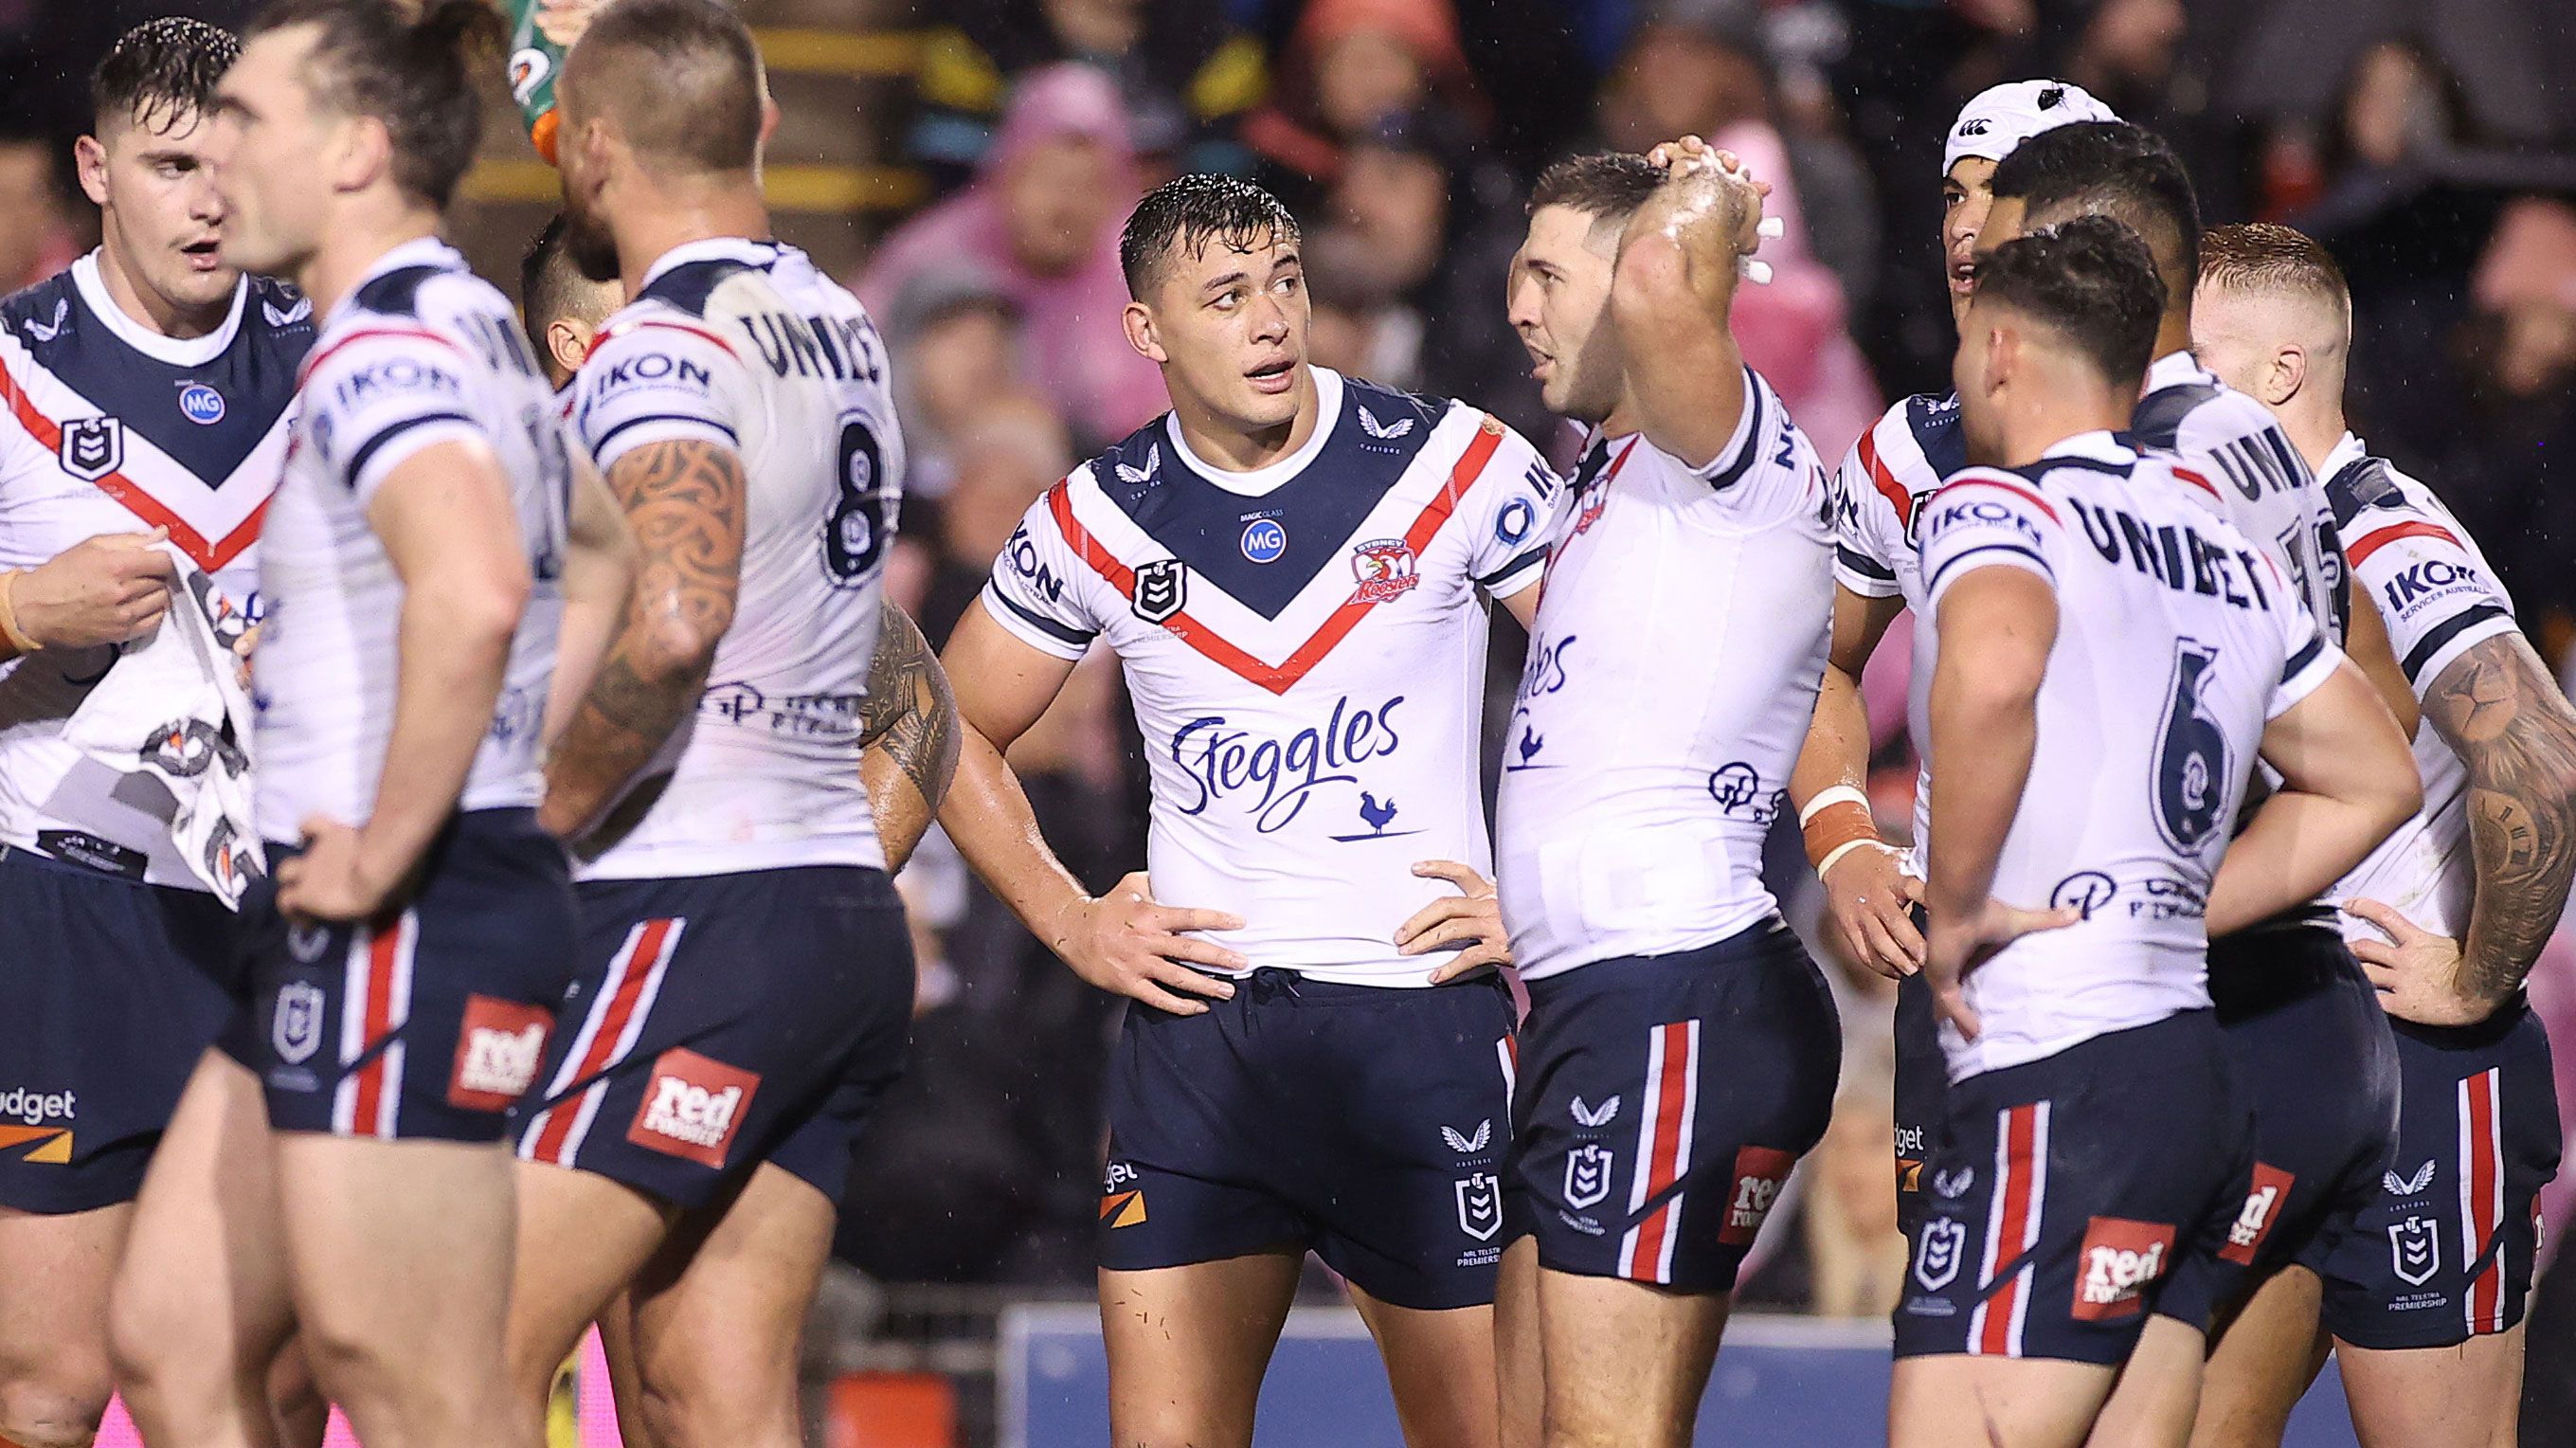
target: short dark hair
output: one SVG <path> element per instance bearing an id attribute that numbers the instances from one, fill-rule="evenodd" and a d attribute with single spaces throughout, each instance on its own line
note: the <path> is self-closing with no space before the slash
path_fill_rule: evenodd
<path id="1" fill-rule="evenodd" d="M 544 334 L 549 324 L 564 313 L 567 305 L 568 288 L 581 277 L 571 258 L 566 242 L 567 223 L 563 213 L 554 214 L 532 240 L 522 259 L 520 271 L 520 296 L 523 327 L 539 359 L 550 355 Z"/>
<path id="2" fill-rule="evenodd" d="M 2337 305 L 2350 305 L 2348 281 L 2334 256 L 2320 243 L 2293 228 L 2273 223 L 2243 223 L 2215 227 L 2201 239 L 2199 280 L 2213 285 L 2250 290 L 2302 292 Z"/>
<path id="3" fill-rule="evenodd" d="M 481 137 L 483 101 L 473 82 L 480 58 L 498 51 L 503 35 L 499 14 L 477 0 L 428 0 L 416 21 L 394 0 L 270 0 L 246 29 L 251 38 L 305 24 L 319 28 L 305 81 L 313 94 L 345 115 L 374 117 L 385 126 L 391 141 L 395 182 L 444 211 L 472 160 Z"/>
<path id="4" fill-rule="evenodd" d="M 747 25 L 731 6 L 712 0 L 622 0 L 601 11 L 566 59 L 566 71 L 579 73 L 583 105 L 613 112 L 629 144 L 642 152 L 711 172 L 749 170 L 756 162 L 763 121 L 764 74 L 758 48 Z"/>
<path id="5" fill-rule="evenodd" d="M 1625 222 L 1664 184 L 1668 174 L 1641 155 L 1617 152 L 1599 152 L 1563 158 L 1542 171 L 1531 192 L 1528 209 L 1532 213 L 1549 206 L 1564 206 L 1589 216 L 1597 222 Z"/>
<path id="6" fill-rule="evenodd" d="M 2085 215 L 2010 240 L 1980 258 L 1974 275 L 1974 299 L 2004 305 L 2057 331 L 2076 344 L 2114 386 L 2132 387 L 2142 380 L 2151 362 L 2167 294 L 2150 248 L 2129 225 L 2111 216 Z"/>
<path id="7" fill-rule="evenodd" d="M 212 113 L 218 81 L 239 56 L 240 41 L 228 31 L 194 18 L 172 16 L 150 21 L 125 32 L 93 71 L 90 82 L 93 132 L 103 132 L 115 124 L 129 124 L 162 135 Z"/>
<path id="8" fill-rule="evenodd" d="M 1261 187 L 1229 175 L 1196 173 L 1179 176 L 1150 191 L 1131 212 L 1120 238 L 1120 261 L 1131 296 L 1142 301 L 1157 270 L 1175 250 L 1196 254 L 1212 241 L 1248 248 L 1276 241 L 1297 242 L 1302 235 L 1298 222 L 1282 203 Z"/>
<path id="9" fill-rule="evenodd" d="M 2118 217 L 2152 243 L 2163 240 L 2171 247 L 2179 276 L 2187 280 L 2198 275 L 2199 210 L 2189 174 L 2167 141 L 2152 132 L 2128 122 L 2089 122 L 2055 127 L 2025 141 L 1998 165 L 1992 179 L 1996 198 L 2021 198 L 2031 216 L 2069 205 Z"/>

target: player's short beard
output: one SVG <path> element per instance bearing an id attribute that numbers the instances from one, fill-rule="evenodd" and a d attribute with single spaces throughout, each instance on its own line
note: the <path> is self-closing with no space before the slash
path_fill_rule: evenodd
<path id="1" fill-rule="evenodd" d="M 567 197 L 565 244 L 567 254 L 583 277 L 592 282 L 613 282 L 621 279 L 622 271 L 615 238 L 592 210 Z"/>

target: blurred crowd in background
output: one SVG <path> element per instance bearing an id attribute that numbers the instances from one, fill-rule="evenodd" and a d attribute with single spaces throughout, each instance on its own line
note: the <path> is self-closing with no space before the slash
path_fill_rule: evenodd
<path id="1" fill-rule="evenodd" d="M 905 38 L 902 102 L 851 116 L 917 182 L 923 204 L 884 227 L 848 277 L 892 342 L 912 462 L 892 594 L 944 640 L 1025 508 L 1068 468 L 1164 409 L 1159 375 L 1122 340 L 1118 228 L 1142 189 L 1180 170 L 1231 170 L 1272 187 L 1304 221 L 1315 361 L 1390 385 L 1469 399 L 1564 458 L 1576 440 L 1544 412 L 1502 305 L 1529 180 L 1559 155 L 1699 133 L 1749 159 L 1788 230 L 1763 250 L 1776 279 L 1738 294 L 1735 332 L 1827 459 L 1836 459 L 1892 397 L 1946 387 L 1953 339 L 1938 257 L 1941 137 L 1961 100 L 1995 80 L 2057 75 L 2171 137 L 2192 164 L 2208 221 L 2285 220 L 2329 245 L 2356 293 L 2355 423 L 2376 449 L 2435 485 L 2484 544 L 2545 655 L 2566 666 L 2576 633 L 2576 32 L 2566 0 L 1057 0 L 950 0 L 918 9 L 848 0 L 849 25 Z M 1117 1005 L 1081 984 L 996 906 L 935 836 L 905 878 L 925 966 L 913 1072 L 861 1153 L 843 1251 L 877 1279 L 1088 1290 L 1100 1147 L 1098 1084 Z M 1747 1298 L 1839 1315 L 1885 1312 L 1904 1267 L 1890 1184 L 1886 982 L 1845 967 L 1848 1089 L 1827 1143 L 1802 1170 L 1796 1230 L 1775 1230 Z M 87 68 L 125 25 L 173 10 L 238 20 L 239 0 L 0 0 L 0 291 L 48 274 L 89 243 L 68 167 Z M 1115 668 L 1099 658 L 1014 754 L 1051 841 L 1096 888 L 1144 862 L 1144 769 Z M 1901 731 L 1902 647 L 1869 684 L 1881 732 L 1881 818 L 1901 833 L 1914 776 Z M 1794 921 L 1814 939 L 1811 881 L 1792 842 L 1775 877 Z M 2562 958 L 2535 974 L 2568 1042 L 2576 974 Z M 1522 641 L 1499 621 L 1491 674 L 1505 704 Z M 744 3 L 810 28 L 831 5 Z"/>

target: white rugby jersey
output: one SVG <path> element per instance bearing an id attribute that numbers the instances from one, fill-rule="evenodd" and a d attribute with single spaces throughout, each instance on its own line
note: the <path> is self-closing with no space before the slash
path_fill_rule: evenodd
<path id="1" fill-rule="evenodd" d="M 1864 599 L 1898 597 L 1917 615 L 1919 628 L 1927 617 L 1916 524 L 1922 500 L 1939 489 L 1943 480 L 1967 466 L 1959 399 L 1954 394 L 1917 394 L 1898 401 L 1856 441 L 1833 478 L 1834 581 Z M 1918 770 L 1908 868 L 1919 877 L 1928 819 L 1929 770 Z"/>
<path id="2" fill-rule="evenodd" d="M 1967 469 L 1922 505 L 1920 529 L 1931 617 L 1948 587 L 1981 567 L 2015 566 L 2048 581 L 2059 602 L 2058 633 L 2037 698 L 2037 744 L 2022 803 L 2000 854 L 1992 895 L 2021 907 L 2080 906 L 2081 923 L 2015 940 L 1966 977 L 1966 1000 L 1983 1025 L 1974 1042 L 1941 1028 L 1952 1080 L 2041 1058 L 2091 1038 L 2208 1005 L 2205 900 L 2268 722 L 2321 685 L 2341 659 L 2280 573 L 2239 530 L 2186 497 L 2167 460 L 2143 458 L 2105 431 L 2070 437 L 2026 469 Z M 1937 666 L 1937 629 L 1918 625 L 1912 726 L 1929 751 L 1929 682 Z"/>
<path id="3" fill-rule="evenodd" d="M 1542 598 L 1504 750 L 1495 842 L 1501 902 L 1519 973 L 1534 980 L 1613 957 L 1668 954 L 1712 944 L 1771 915 L 1778 907 L 1761 879 L 1763 845 L 1808 730 L 1828 642 L 1834 552 L 1821 464 L 1769 385 L 1747 369 L 1744 411 L 1734 438 L 1707 467 L 1695 469 L 1638 435 L 1593 437 L 1558 509 Z"/>
<path id="4" fill-rule="evenodd" d="M 2473 538 L 2427 486 L 2368 453 L 2362 440 L 2348 432 L 2326 459 L 2327 491 L 2334 504 L 2358 591 L 2379 609 L 2395 652 L 2420 700 L 2448 666 L 2473 645 L 2517 630 L 2511 602 Z M 2429 718 L 2419 720 L 2412 746 L 2423 784 L 2424 806 L 2328 894 L 2335 904 L 2363 896 L 2387 903 L 2427 930 L 2458 939 L 2467 931 L 2476 880 L 2466 811 L 2467 769 Z M 2348 916 L 2339 916 L 2348 939 L 2383 939 L 2376 927 Z"/>
<path id="5" fill-rule="evenodd" d="M 997 561 L 982 601 L 996 622 L 1036 649 L 1072 661 L 1099 638 L 1120 655 L 1151 768 L 1149 875 L 1163 904 L 1232 911 L 1247 928 L 1216 937 L 1254 962 L 1327 980 L 1387 986 L 1424 986 L 1436 960 L 1399 956 L 1392 935 L 1410 915 L 1455 887 L 1409 873 L 1414 862 L 1444 858 L 1491 870 L 1478 775 L 1487 618 L 1480 594 L 1505 599 L 1539 582 L 1555 481 L 1533 448 L 1493 418 L 1463 404 L 1387 391 L 1314 367 L 1320 420 L 1297 452 L 1250 474 L 1223 470 L 1194 455 L 1168 414 L 1070 475 L 1032 507 Z"/>
<path id="6" fill-rule="evenodd" d="M 604 472 L 639 445 L 677 441 L 717 442 L 740 455 L 748 491 L 736 615 L 717 648 L 697 713 L 678 728 L 635 787 L 660 791 L 648 809 L 580 869 L 583 879 L 699 876 L 813 864 L 884 865 L 859 768 L 862 697 L 877 638 L 882 570 L 896 527 L 905 457 L 880 336 L 861 305 L 792 246 L 719 238 L 676 247 L 652 266 L 636 299 L 607 322 L 574 385 L 573 430 Z"/>
<path id="7" fill-rule="evenodd" d="M 269 510 L 259 575 L 267 612 L 254 671 L 258 823 L 264 838 L 291 843 L 313 814 L 360 826 L 372 815 L 396 707 L 403 585 L 367 516 L 377 490 L 400 463 L 441 442 L 480 441 L 499 457 L 536 584 L 507 659 L 504 687 L 459 799 L 459 811 L 534 805 L 542 791 L 537 739 L 553 667 L 561 610 L 558 585 L 572 473 L 553 402 L 506 299 L 442 242 L 426 237 L 386 252 L 325 318 L 303 373 L 285 472 Z"/>
<path id="8" fill-rule="evenodd" d="M 314 338 L 310 303 L 283 283 L 244 278 L 225 322 L 207 336 L 183 340 L 162 336 L 126 315 L 108 293 L 94 252 L 0 305 L 0 568 L 33 568 L 94 536 L 167 526 L 172 541 L 212 578 L 242 628 L 261 614 L 255 541 L 284 457 L 297 368 Z M 65 723 L 119 654 L 102 647 L 40 654 L 0 664 L 0 840 L 164 885 L 202 889 L 171 838 L 168 793 L 81 755 L 62 738 Z"/>
<path id="9" fill-rule="evenodd" d="M 2158 359 L 2151 367 L 2129 433 L 2139 447 L 2182 464 L 2175 472 L 2206 499 L 2214 499 L 2226 517 L 2289 575 L 2311 613 L 2338 645 L 2344 640 L 2349 604 L 2345 562 L 2332 507 L 2322 487 L 2266 406 L 2228 387 L 2185 350 Z"/>

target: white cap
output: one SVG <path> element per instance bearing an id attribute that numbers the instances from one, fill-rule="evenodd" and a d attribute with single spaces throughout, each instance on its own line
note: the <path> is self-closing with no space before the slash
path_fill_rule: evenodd
<path id="1" fill-rule="evenodd" d="M 2025 140 L 2061 125 L 2086 122 L 2115 122 L 2121 119 L 2110 108 L 2076 85 L 2056 80 L 2026 80 L 1995 85 L 1978 94 L 1964 106 L 1947 134 L 1942 164 L 1945 177 L 1960 158 L 1975 157 L 2000 162 Z"/>

